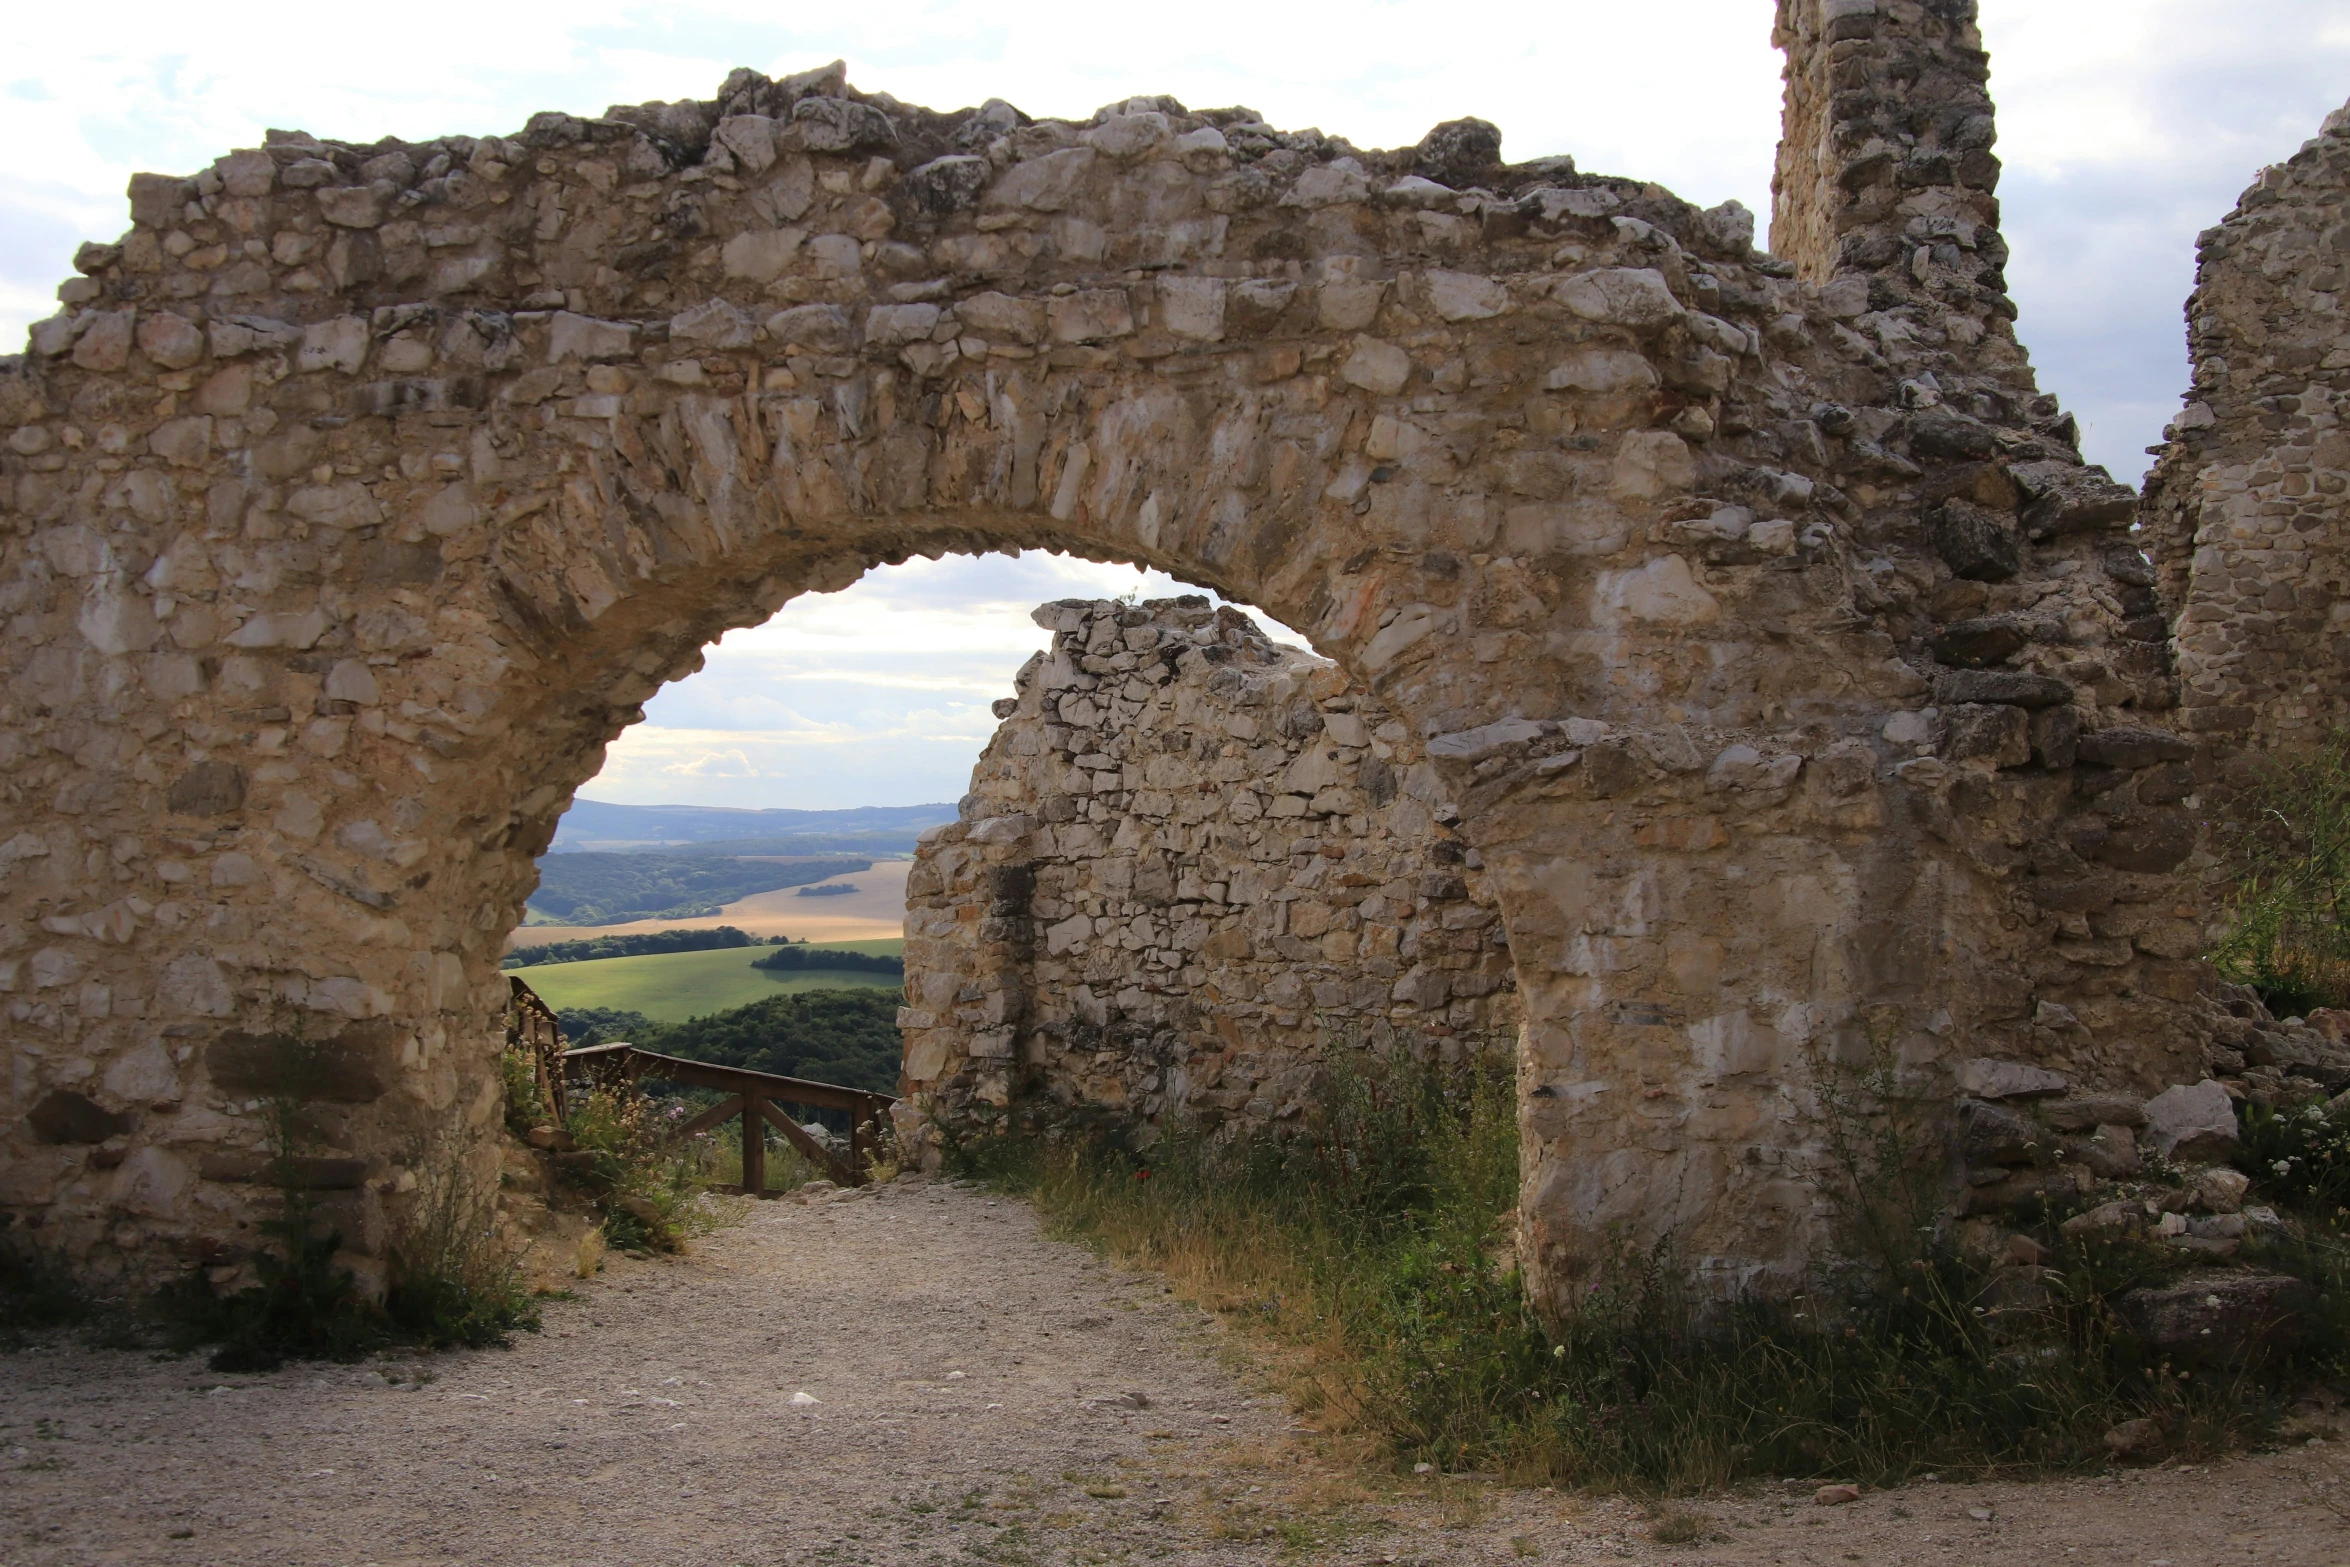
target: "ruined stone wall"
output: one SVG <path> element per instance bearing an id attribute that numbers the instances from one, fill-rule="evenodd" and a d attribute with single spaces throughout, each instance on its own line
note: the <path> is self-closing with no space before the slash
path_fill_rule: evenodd
<path id="1" fill-rule="evenodd" d="M 1988 67 L 1972 4 L 1914 0 L 1779 0 L 1773 39 L 1786 55 L 1784 125 L 1773 182 L 1772 249 L 1808 280 L 1825 285 L 1851 277 L 1838 301 L 1880 307 L 1933 281 L 1934 270 L 1970 272 L 1990 309 L 2003 310 L 2006 247 L 1998 231 L 1996 127 L 1987 87 Z"/>
<path id="2" fill-rule="evenodd" d="M 2264 170 L 2225 221 L 2200 236 L 2197 285 L 2187 307 L 2194 380 L 2149 480 L 2144 518 L 2164 597 L 2175 612 L 2183 729 L 2257 752 L 2308 745 L 2350 721 L 2350 534 L 2343 525 L 2350 483 L 2350 338 L 2340 305 L 2350 281 L 2350 110 L 2344 110 L 2290 159 Z"/>
<path id="3" fill-rule="evenodd" d="M 1412 730 L 1328 661 L 1270 642 L 1249 618 L 1196 597 L 1141 604 L 1063 600 L 1035 612 L 1053 646 L 1025 666 L 973 776 L 960 821 L 926 833 L 908 882 L 906 1091 L 939 1123 L 968 1133 L 1008 1108 L 1029 1122 L 1117 1129 L 1146 1138 L 1173 1118 L 1200 1126 L 1259 1125 L 1293 1112 L 1327 1052 L 1363 1045 L 1514 1050 L 1517 1017 L 1508 946 L 1476 852 L 1450 828 L 1458 816 Z"/>
<path id="4" fill-rule="evenodd" d="M 1984 78 L 1964 0 L 1789 0 L 1787 170 L 1849 168 L 1785 208 L 1784 257 L 1756 253 L 1748 215 L 1555 159 L 1506 164 L 1493 127 L 1461 120 L 1387 153 L 1156 98 L 1123 101 L 1082 123 L 1033 121 L 1006 104 L 934 114 L 818 72 L 783 82 L 740 71 L 709 101 L 538 116 L 517 136 L 352 146 L 283 133 L 186 178 L 140 175 L 122 240 L 92 246 L 0 389 L 0 933 L 10 1069 L 0 1104 L 0 1202 L 81 1266 L 151 1275 L 249 1244 L 270 1067 L 292 1048 L 338 1179 L 396 1206 L 414 1136 L 494 1125 L 503 944 L 561 809 L 645 700 L 722 632 L 913 553 L 1045 546 L 1154 566 L 1265 609 L 1421 737 L 1506 924 L 1523 1013 L 1524 1255 L 1538 1300 L 1561 1308 L 1631 1241 L 1668 1241 L 1720 1287 L 1790 1281 L 1836 1244 L 1812 1099 L 1819 1062 L 1891 1048 L 1916 1094 L 1952 1105 L 1962 1061 L 2037 1062 L 2088 1088 L 2157 1088 L 2201 1060 L 2197 910 L 2175 885 L 2195 830 L 2172 785 L 2168 668 L 2130 608 L 2129 493 L 2080 463 L 2068 419 L 2035 385 L 1998 279 L 1993 171 L 1907 93 Z M 1845 162 L 1872 135 L 1904 156 Z"/>

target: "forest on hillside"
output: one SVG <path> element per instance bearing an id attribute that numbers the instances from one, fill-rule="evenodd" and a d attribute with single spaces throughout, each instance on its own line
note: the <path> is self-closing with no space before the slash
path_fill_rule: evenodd
<path id="1" fill-rule="evenodd" d="M 600 925 L 647 919 L 678 919 L 705 916 L 734 901 L 761 892 L 822 881 L 837 875 L 871 868 L 870 859 L 829 858 L 787 862 L 700 855 L 583 852 L 545 855 L 538 863 L 542 882 L 527 902 L 537 924 Z"/>
<path id="2" fill-rule="evenodd" d="M 662 1025 L 638 1013 L 606 1007 L 558 1010 L 558 1020 L 571 1047 L 622 1040 L 654 1052 L 886 1093 L 897 1092 L 903 1043 L 895 1018 L 904 992 L 876 987 L 787 993 L 677 1024 Z"/>

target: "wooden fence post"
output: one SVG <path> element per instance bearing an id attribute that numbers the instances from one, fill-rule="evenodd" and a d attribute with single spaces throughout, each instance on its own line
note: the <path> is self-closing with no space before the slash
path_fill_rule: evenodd
<path id="1" fill-rule="evenodd" d="M 764 1139 L 766 1124 L 763 1101 L 758 1094 L 745 1094 L 742 1127 L 742 1157 L 743 1191 L 754 1197 L 763 1197 L 765 1189 L 765 1168 Z"/>

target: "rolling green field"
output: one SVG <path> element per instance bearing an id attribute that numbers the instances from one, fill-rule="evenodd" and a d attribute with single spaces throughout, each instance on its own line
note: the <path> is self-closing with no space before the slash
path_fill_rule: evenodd
<path id="1" fill-rule="evenodd" d="M 759 946 L 614 958 L 530 967 L 516 971 L 552 1009 L 603 1007 L 636 1011 L 659 1022 L 674 1023 L 790 992 L 863 986 L 896 988 L 898 976 L 859 971 L 774 971 L 751 968 L 751 961 L 772 949 Z M 901 938 L 824 944 L 820 945 L 872 954 L 901 954 L 904 944 Z"/>

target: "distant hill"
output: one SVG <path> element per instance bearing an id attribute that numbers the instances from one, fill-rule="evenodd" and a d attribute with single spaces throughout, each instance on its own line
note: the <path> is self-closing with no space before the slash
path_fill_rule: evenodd
<path id="1" fill-rule="evenodd" d="M 872 867 L 869 859 L 841 858 L 797 862 L 644 852 L 624 853 L 580 852 L 544 855 L 539 863 L 541 882 L 526 904 L 536 923 L 591 926 L 649 919 L 684 919 L 712 914 L 724 905 L 756 893 L 815 882 Z"/>
<path id="2" fill-rule="evenodd" d="M 835 810 L 741 809 L 685 805 L 628 805 L 577 798 L 560 822 L 550 849 L 555 852 L 661 849 L 727 853 L 795 855 L 830 852 L 911 853 L 918 833 L 928 827 L 957 819 L 957 807 L 951 803 Z"/>

